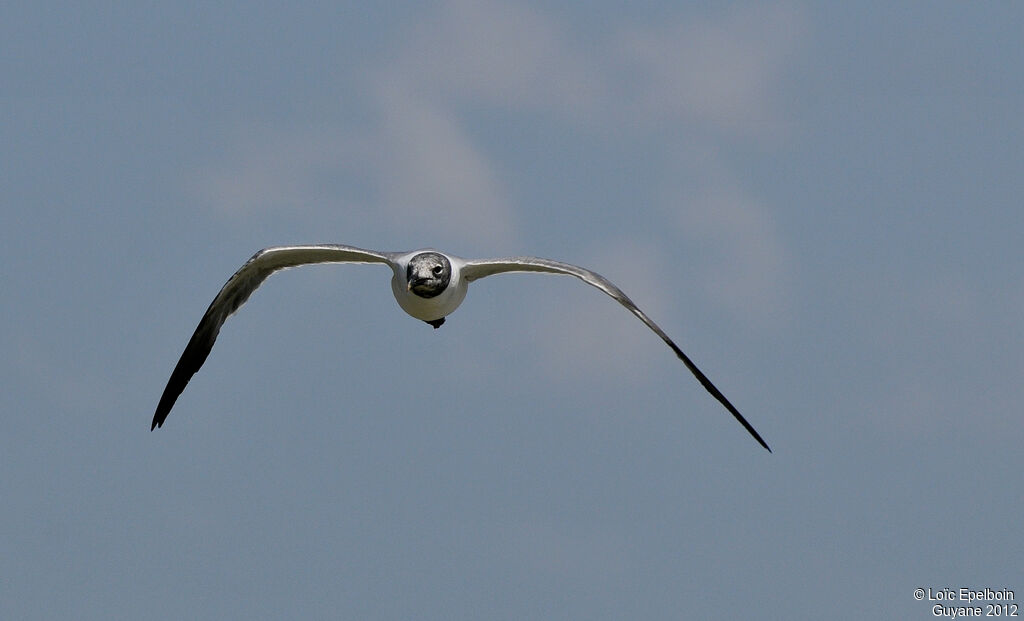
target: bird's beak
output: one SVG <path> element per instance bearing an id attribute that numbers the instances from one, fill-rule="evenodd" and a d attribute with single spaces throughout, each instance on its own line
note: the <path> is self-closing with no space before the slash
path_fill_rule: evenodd
<path id="1" fill-rule="evenodd" d="M 423 278 L 414 277 L 414 278 L 409 279 L 407 286 L 407 291 L 411 291 L 412 288 L 420 285 L 427 281 L 427 279 Z"/>

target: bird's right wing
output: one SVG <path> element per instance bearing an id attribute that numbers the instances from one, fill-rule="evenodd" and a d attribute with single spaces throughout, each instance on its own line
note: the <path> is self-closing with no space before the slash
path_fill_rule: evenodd
<path id="1" fill-rule="evenodd" d="M 303 246 L 283 246 L 266 248 L 253 255 L 225 284 L 210 305 L 197 327 L 170 377 L 156 409 L 152 422 L 151 429 L 162 425 L 178 397 L 183 391 L 191 378 L 201 367 L 207 358 L 226 319 L 243 305 L 252 293 L 268 277 L 276 271 L 309 264 L 322 263 L 380 263 L 391 264 L 397 254 L 366 250 L 350 246 L 338 245 L 307 245 Z"/>

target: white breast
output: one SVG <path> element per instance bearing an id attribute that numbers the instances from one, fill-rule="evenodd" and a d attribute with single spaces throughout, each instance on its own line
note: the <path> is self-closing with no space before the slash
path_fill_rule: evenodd
<path id="1" fill-rule="evenodd" d="M 396 266 L 392 268 L 394 273 L 391 283 L 393 294 L 400 307 L 412 317 L 425 321 L 433 321 L 447 316 L 457 309 L 465 298 L 468 290 L 468 282 L 462 277 L 460 268 L 462 261 L 449 255 L 445 255 L 450 260 L 452 272 L 448 287 L 440 294 L 432 298 L 424 298 L 417 295 L 408 289 L 408 282 L 405 270 Z M 398 262 L 403 265 L 407 264 L 408 258 L 423 251 L 415 251 Z"/>

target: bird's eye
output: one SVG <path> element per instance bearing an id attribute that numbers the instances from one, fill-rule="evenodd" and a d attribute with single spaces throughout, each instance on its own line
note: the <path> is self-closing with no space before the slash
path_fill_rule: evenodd
<path id="1" fill-rule="evenodd" d="M 443 271 L 443 267 L 441 265 L 437 265 L 432 268 L 432 273 L 436 275 L 440 275 Z"/>

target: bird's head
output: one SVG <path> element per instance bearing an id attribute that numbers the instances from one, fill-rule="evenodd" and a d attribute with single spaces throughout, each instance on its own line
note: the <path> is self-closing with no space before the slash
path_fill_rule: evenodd
<path id="1" fill-rule="evenodd" d="M 423 252 L 412 257 L 407 268 L 407 288 L 419 297 L 426 298 L 432 298 L 440 294 L 446 289 L 450 282 L 452 271 L 451 264 L 447 257 L 437 252 Z"/>

